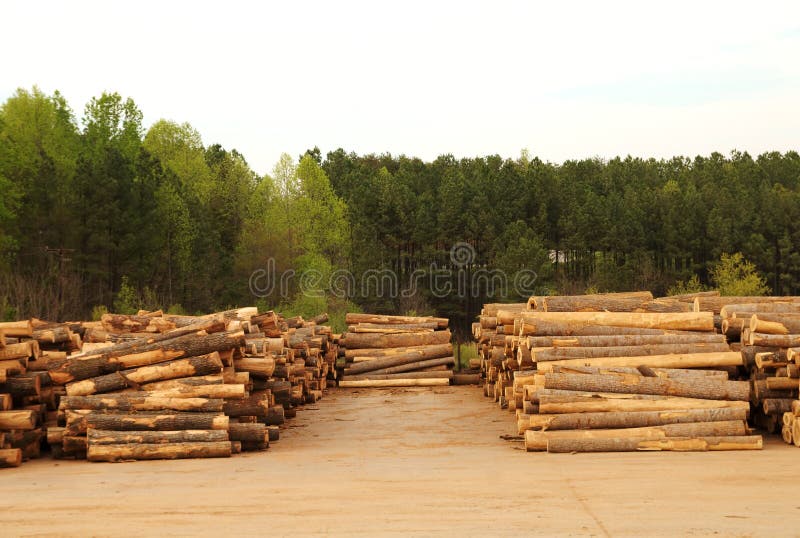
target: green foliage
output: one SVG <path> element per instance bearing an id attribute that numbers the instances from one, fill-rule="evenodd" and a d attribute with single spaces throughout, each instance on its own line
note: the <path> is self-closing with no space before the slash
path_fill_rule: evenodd
<path id="1" fill-rule="evenodd" d="M 104 305 L 97 305 L 92 307 L 91 316 L 91 321 L 100 321 L 102 318 L 102 316 L 108 313 L 108 308 Z"/>
<path id="2" fill-rule="evenodd" d="M 138 293 L 135 287 L 131 285 L 127 276 L 123 276 L 121 282 L 119 290 L 116 294 L 113 303 L 113 309 L 115 313 L 124 314 L 135 314 L 141 307 L 141 301 Z"/>
<path id="3" fill-rule="evenodd" d="M 473 343 L 466 343 L 464 344 L 460 344 L 458 350 L 459 355 L 458 356 L 460 369 L 464 369 L 469 368 L 469 361 L 478 358 L 478 351 L 477 346 Z"/>
<path id="4" fill-rule="evenodd" d="M 667 295 L 669 296 L 690 294 L 705 291 L 709 289 L 700 282 L 698 275 L 694 274 L 687 280 L 679 280 L 667 290 Z"/>
<path id="5" fill-rule="evenodd" d="M 180 304 L 171 304 L 167 309 L 166 313 L 172 315 L 189 315 L 185 308 Z"/>
<path id="6" fill-rule="evenodd" d="M 743 255 L 739 252 L 732 254 L 722 253 L 720 260 L 711 270 L 711 276 L 722 296 L 762 296 L 770 293 L 770 289 L 766 284 L 765 279 L 759 275 L 754 264 L 744 259 Z"/>

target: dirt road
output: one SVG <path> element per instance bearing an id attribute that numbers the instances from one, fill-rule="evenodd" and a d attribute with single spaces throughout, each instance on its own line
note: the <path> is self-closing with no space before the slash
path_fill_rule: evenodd
<path id="1" fill-rule="evenodd" d="M 432 389 L 332 389 L 321 402 L 302 411 L 267 453 L 244 454 L 228 459 L 95 464 L 47 459 L 29 462 L 19 468 L 0 471 L 3 496 L 0 536 L 164 536 L 207 535 L 212 536 L 399 535 L 454 536 L 540 535 L 649 536 L 655 535 L 796 536 L 800 527 L 800 450 L 772 440 L 762 452 L 699 453 L 529 454 L 519 444 L 498 439 L 500 434 L 511 433 L 513 418 L 482 397 L 476 387 L 447 387 Z"/>

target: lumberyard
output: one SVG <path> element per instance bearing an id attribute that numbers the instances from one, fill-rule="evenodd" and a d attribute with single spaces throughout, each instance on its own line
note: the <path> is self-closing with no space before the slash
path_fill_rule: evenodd
<path id="1" fill-rule="evenodd" d="M 382 506 L 430 481 L 452 482 L 499 499 L 523 472 L 561 485 L 548 521 L 564 510 L 583 512 L 582 532 L 607 535 L 646 532 L 639 523 L 605 523 L 589 492 L 609 480 L 622 498 L 636 486 L 655 502 L 681 506 L 685 499 L 660 492 L 652 477 L 625 477 L 661 466 L 671 474 L 658 480 L 688 480 L 718 496 L 703 525 L 689 528 L 674 522 L 660 528 L 705 533 L 713 528 L 738 533 L 746 514 L 768 510 L 745 495 L 736 500 L 716 473 L 733 468 L 749 491 L 758 481 L 766 488 L 789 478 L 776 470 L 789 463 L 800 443 L 800 369 L 800 297 L 722 297 L 714 291 L 656 299 L 648 291 L 570 296 L 531 297 L 526 303 L 486 304 L 473 328 L 478 358 L 458 365 L 447 318 L 349 313 L 346 333 L 332 333 L 325 314 L 309 320 L 248 307 L 196 317 L 141 311 L 135 315 L 105 314 L 100 321 L 55 323 L 32 319 L 0 324 L 0 460 L 4 479 L 16 493 L 11 505 L 45 502 L 29 484 L 43 482 L 67 498 L 77 476 L 89 486 L 64 514 L 82 514 L 82 503 L 112 482 L 115 494 L 128 494 L 127 476 L 152 476 L 134 489 L 145 500 L 149 491 L 178 504 L 184 472 L 196 474 L 197 487 L 207 487 L 202 478 L 216 472 L 261 475 L 277 495 L 281 481 L 292 489 L 283 502 L 290 513 L 306 491 L 323 492 L 367 484 Z M 444 494 L 432 506 L 451 513 L 441 520 L 404 498 L 405 515 L 387 518 L 387 531 L 425 530 L 447 532 L 462 528 L 459 513 Z M 362 533 L 364 522 L 336 515 L 341 507 L 323 504 L 317 528 Z M 14 530 L 53 533 L 52 523 L 11 518 Z M 348 500 L 352 511 L 374 503 L 362 492 Z M 117 465 L 84 463 L 193 459 L 197 464 L 172 461 Z M 342 468 L 310 472 L 309 463 L 327 460 Z M 524 518 L 511 517 L 508 529 L 524 528 Z M 761 535 L 780 526 L 746 527 Z M 188 511 L 217 513 L 203 503 Z M 257 483 L 240 484 L 261 496 Z M 332 523 L 321 524 L 327 509 Z M 276 525 L 289 531 L 288 520 Z"/>

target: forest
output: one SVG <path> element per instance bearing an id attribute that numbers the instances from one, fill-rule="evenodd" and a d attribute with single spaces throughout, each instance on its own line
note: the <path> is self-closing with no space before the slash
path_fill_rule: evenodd
<path id="1" fill-rule="evenodd" d="M 252 304 L 303 315 L 361 309 L 366 311 L 436 313 L 467 324 L 483 303 L 520 300 L 519 290 L 455 286 L 453 293 L 441 294 L 419 285 L 416 293 L 387 293 L 376 286 L 329 286 L 353 276 L 389 271 L 402 284 L 439 270 L 458 280 L 464 271 L 496 270 L 511 274 L 523 269 L 535 272 L 534 288 L 523 291 L 542 294 L 647 289 L 657 295 L 718 285 L 712 276 L 723 255 L 735 255 L 760 275 L 762 288 L 775 294 L 800 294 L 800 155 L 794 151 L 753 156 L 741 151 L 665 159 L 624 157 L 545 162 L 524 150 L 516 160 L 495 155 L 459 159 L 445 154 L 430 162 L 403 155 L 378 154 L 360 155 L 339 148 L 324 155 L 316 146 L 297 156 L 283 155 L 270 174 L 259 176 L 237 150 L 206 142 L 191 124 L 160 120 L 145 128 L 142 113 L 133 99 L 107 92 L 91 99 L 79 117 L 59 92 L 48 95 L 36 88 L 19 90 L 0 106 L 0 318 L 86 319 L 101 312 L 149 308 L 194 313 Z M 252 275 L 259 270 L 296 277 L 254 292 Z M 450 251 L 457 244 L 471 247 L 469 259 L 456 267 Z"/>

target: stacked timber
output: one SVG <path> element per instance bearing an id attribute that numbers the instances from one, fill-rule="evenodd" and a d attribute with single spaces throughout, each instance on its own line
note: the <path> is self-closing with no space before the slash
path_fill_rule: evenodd
<path id="1" fill-rule="evenodd" d="M 45 438 L 55 457 L 85 458 L 94 461 L 204 457 L 222 457 L 245 450 L 263 450 L 279 438 L 279 426 L 296 414 L 298 407 L 321 399 L 339 351 L 324 315 L 308 321 L 300 317 L 286 318 L 274 312 L 259 313 L 256 308 L 243 308 L 202 316 L 172 316 L 157 312 L 140 312 L 136 315 L 105 314 L 100 321 L 60 324 L 33 321 L 4 325 L 0 352 L 16 353 L 13 364 L 3 362 L 2 378 L 16 378 L 10 383 L 0 385 L 0 394 L 6 386 L 11 394 L 0 396 L 4 412 L 13 404 L 36 406 L 34 415 L 7 415 L 5 424 L 16 429 L 0 433 L 1 443 L 23 445 L 21 457 L 31 457 Z M 71 333 L 79 338 L 64 338 Z"/>
<path id="2" fill-rule="evenodd" d="M 525 310 L 497 308 L 492 335 L 484 336 L 483 328 L 490 324 L 482 315 L 475 329 L 481 349 L 482 367 L 485 377 L 484 394 L 516 413 L 518 433 L 524 434 L 527 451 L 574 452 L 654 450 L 724 450 L 761 448 L 761 436 L 750 436 L 746 420 L 749 412 L 750 382 L 729 379 L 742 364 L 741 353 L 731 351 L 723 335 L 715 333 L 713 312 L 696 312 L 683 301 L 654 299 L 650 295 L 634 293 L 568 297 L 531 298 Z"/>
<path id="3" fill-rule="evenodd" d="M 340 387 L 381 387 L 449 385 L 454 378 L 453 368 L 454 358 L 448 319 L 432 317 L 392 316 L 371 314 L 349 313 L 345 317 L 349 328 L 339 339 L 341 350 L 338 365 L 341 369 Z"/>

